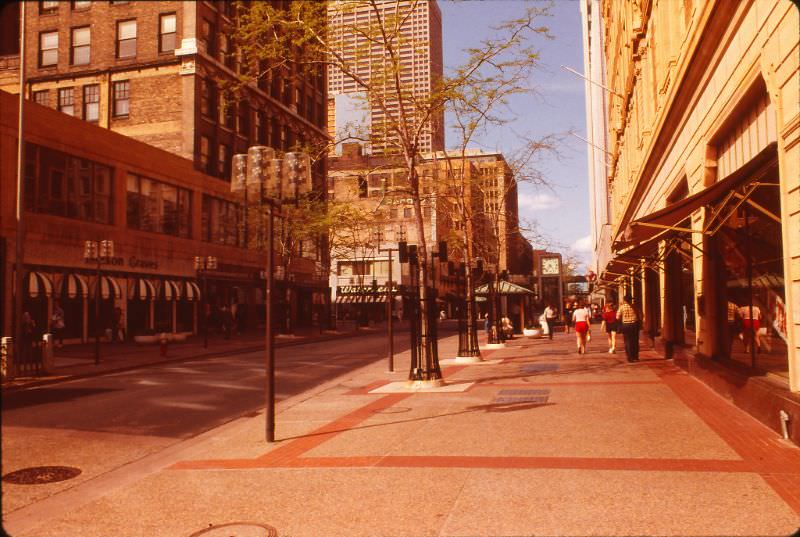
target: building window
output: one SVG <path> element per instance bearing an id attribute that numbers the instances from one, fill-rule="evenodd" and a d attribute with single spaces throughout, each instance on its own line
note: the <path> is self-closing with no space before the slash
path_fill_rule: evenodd
<path id="1" fill-rule="evenodd" d="M 211 83 L 205 79 L 200 79 L 200 110 L 202 115 L 206 117 L 212 117 L 212 106 L 213 100 Z"/>
<path id="2" fill-rule="evenodd" d="M 229 151 L 228 146 L 224 144 L 220 144 L 218 148 L 218 176 L 223 179 L 227 179 L 228 164 L 229 156 Z"/>
<path id="3" fill-rule="evenodd" d="M 71 65 L 85 65 L 90 63 L 90 27 L 72 28 Z"/>
<path id="4" fill-rule="evenodd" d="M 201 220 L 202 229 L 200 238 L 204 241 L 233 246 L 241 246 L 243 242 L 238 233 L 243 220 L 241 205 L 210 196 L 204 195 L 202 203 Z"/>
<path id="5" fill-rule="evenodd" d="M 205 173 L 210 174 L 209 166 L 210 164 L 210 142 L 209 138 L 205 136 L 200 136 L 200 160 L 201 170 Z"/>
<path id="6" fill-rule="evenodd" d="M 412 212 L 411 208 L 407 207 L 403 209 L 403 217 L 406 218 L 411 218 L 412 214 Z"/>
<path id="7" fill-rule="evenodd" d="M 26 209 L 37 212 L 101 223 L 108 224 L 112 223 L 112 168 L 98 163 L 76 157 L 48 148 L 26 143 L 26 154 L 25 177 Z"/>
<path id="8" fill-rule="evenodd" d="M 249 120 L 248 122 L 249 114 L 249 105 L 245 102 L 239 102 L 238 113 L 236 120 L 237 123 L 236 128 L 237 132 L 243 136 L 248 137 L 249 135 Z"/>
<path id="9" fill-rule="evenodd" d="M 168 184 L 132 174 L 128 174 L 126 200 L 127 226 L 132 229 L 160 233 L 187 238 L 191 238 L 191 191 Z"/>
<path id="10" fill-rule="evenodd" d="M 129 0 L 112 0 L 110 3 L 113 5 L 125 5 L 130 3 Z"/>
<path id="11" fill-rule="evenodd" d="M 33 91 L 33 100 L 38 104 L 44 106 L 49 107 L 49 90 L 42 90 L 40 91 Z"/>
<path id="12" fill-rule="evenodd" d="M 39 13 L 43 15 L 49 14 L 53 14 L 57 13 L 60 2 L 57 0 L 53 1 L 40 1 L 39 8 Z"/>
<path id="13" fill-rule="evenodd" d="M 72 9 L 77 11 L 80 10 L 86 10 L 90 8 L 91 6 L 91 1 L 85 0 L 73 0 L 72 3 Z"/>
<path id="14" fill-rule="evenodd" d="M 176 46 L 176 13 L 171 13 L 169 14 L 161 14 L 159 17 L 159 51 L 161 53 L 174 51 Z"/>
<path id="15" fill-rule="evenodd" d="M 263 145 L 267 143 L 266 136 L 266 120 L 264 116 L 263 112 L 256 112 L 255 117 L 255 134 L 257 143 Z"/>
<path id="16" fill-rule="evenodd" d="M 83 119 L 90 122 L 97 122 L 99 119 L 99 85 L 88 85 L 83 87 Z"/>
<path id="17" fill-rule="evenodd" d="M 130 109 L 130 81 L 113 81 L 113 117 L 128 117 Z"/>
<path id="18" fill-rule="evenodd" d="M 53 66 L 58 64 L 58 32 L 56 31 L 40 33 L 39 67 Z"/>
<path id="19" fill-rule="evenodd" d="M 74 115 L 74 88 L 58 88 L 58 110 L 66 114 L 70 115 Z"/>
<path id="20" fill-rule="evenodd" d="M 358 178 L 358 182 L 359 198 L 366 198 L 368 195 L 368 183 L 366 177 L 361 174 Z"/>
<path id="21" fill-rule="evenodd" d="M 136 48 L 137 26 L 136 20 L 128 20 L 126 21 L 121 21 L 117 23 L 117 39 L 116 58 L 128 58 L 136 56 Z"/>

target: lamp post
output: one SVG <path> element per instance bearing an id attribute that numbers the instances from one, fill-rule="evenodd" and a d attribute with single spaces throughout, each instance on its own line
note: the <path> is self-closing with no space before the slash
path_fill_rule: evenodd
<path id="1" fill-rule="evenodd" d="M 99 240 L 101 241 L 85 240 L 84 259 L 88 262 L 96 261 L 96 281 L 94 301 L 95 305 L 94 317 L 95 339 L 94 361 L 96 366 L 100 364 L 100 309 L 101 287 L 101 268 L 103 261 L 108 262 L 114 256 L 114 242 L 110 240 Z M 113 292 L 110 288 L 108 292 Z"/>
<path id="2" fill-rule="evenodd" d="M 275 402 L 274 335 L 272 317 L 272 298 L 274 287 L 274 217 L 283 202 L 297 202 L 300 196 L 312 191 L 310 159 L 305 153 L 295 152 L 285 153 L 283 160 L 275 157 L 275 151 L 271 148 L 263 146 L 254 146 L 249 148 L 247 154 L 238 154 L 233 156 L 233 175 L 231 183 L 231 191 L 238 196 L 247 207 L 248 218 L 245 222 L 245 230 L 251 224 L 256 234 L 245 233 L 252 243 L 255 236 L 255 248 L 262 248 L 266 239 L 267 260 L 266 264 L 265 321 L 265 359 L 266 381 L 265 385 L 266 427 L 265 435 L 267 442 L 274 442 L 275 426 Z M 266 211 L 266 238 L 263 232 Z"/>
<path id="3" fill-rule="evenodd" d="M 378 248 L 378 252 L 382 253 L 384 252 L 388 253 L 388 280 L 386 283 L 387 309 L 387 326 L 388 348 L 388 368 L 390 372 L 394 372 L 394 340 L 393 317 L 393 290 L 395 283 L 393 280 L 393 252 L 398 251 L 398 248 L 381 248 L 380 246 L 382 235 L 379 230 L 375 232 L 377 238 Z M 405 230 L 401 227 L 396 234 L 398 240 L 405 241 L 406 239 Z"/>
<path id="4" fill-rule="evenodd" d="M 217 258 L 213 256 L 194 256 L 194 266 L 198 279 L 202 278 L 201 308 L 202 322 L 202 327 L 204 339 L 204 348 L 208 348 L 208 322 L 209 316 L 207 310 L 206 296 L 207 292 L 207 271 L 217 269 Z"/>

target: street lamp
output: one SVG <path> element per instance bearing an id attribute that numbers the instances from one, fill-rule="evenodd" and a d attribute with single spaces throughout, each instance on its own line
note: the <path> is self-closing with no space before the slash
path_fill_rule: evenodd
<path id="1" fill-rule="evenodd" d="M 207 271 L 217 269 L 217 258 L 213 256 L 194 256 L 194 266 L 198 279 L 202 278 L 201 309 L 203 324 L 204 348 L 208 348 L 208 322 L 209 318 L 208 305 L 206 302 L 207 286 Z"/>
<path id="2" fill-rule="evenodd" d="M 104 262 L 109 263 L 114 254 L 114 242 L 110 240 L 99 240 L 101 241 L 85 240 L 84 259 L 87 262 L 96 262 L 96 281 L 94 301 L 95 301 L 94 321 L 95 335 L 95 350 L 94 355 L 95 361 L 95 365 L 99 365 L 100 361 L 100 311 L 101 285 L 101 267 Z M 113 292 L 110 288 L 108 292 Z"/>
<path id="3" fill-rule="evenodd" d="M 266 311 L 265 358 L 266 380 L 265 390 L 266 408 L 266 442 L 273 442 L 275 429 L 274 364 L 274 335 L 272 323 L 272 296 L 274 288 L 274 215 L 283 202 L 296 202 L 300 196 L 311 192 L 312 186 L 310 159 L 307 154 L 299 152 L 290 152 L 285 154 L 283 159 L 275 158 L 275 151 L 271 148 L 263 146 L 254 146 L 249 148 L 247 154 L 238 154 L 233 156 L 233 175 L 231 183 L 231 191 L 239 197 L 248 210 L 252 208 L 256 210 L 256 218 L 251 218 L 250 213 L 245 223 L 245 230 L 250 222 L 254 225 L 259 247 L 265 237 L 267 253 L 265 305 Z M 267 211 L 266 226 L 266 237 L 263 236 L 263 217 Z"/>
<path id="4" fill-rule="evenodd" d="M 388 348 L 388 368 L 390 372 L 394 372 L 394 340 L 393 317 L 393 290 L 395 283 L 392 278 L 393 264 L 393 252 L 398 251 L 398 248 L 381 248 L 381 244 L 382 234 L 380 230 L 376 230 L 374 233 L 378 247 L 378 253 L 388 252 L 388 281 L 386 281 L 387 311 L 387 326 Z M 405 240 L 405 232 L 402 226 L 396 234 L 400 240 Z"/>

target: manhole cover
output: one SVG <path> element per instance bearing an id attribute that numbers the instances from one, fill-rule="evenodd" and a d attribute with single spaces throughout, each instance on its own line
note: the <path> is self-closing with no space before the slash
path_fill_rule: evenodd
<path id="1" fill-rule="evenodd" d="M 270 526 L 256 523 L 238 522 L 212 526 L 192 534 L 188 537 L 278 537 L 277 530 Z"/>
<path id="2" fill-rule="evenodd" d="M 526 364 L 521 366 L 520 371 L 523 373 L 529 373 L 544 372 L 555 371 L 559 369 L 559 364 L 551 363 L 536 363 L 534 364 Z"/>
<path id="3" fill-rule="evenodd" d="M 544 404 L 548 402 L 550 391 L 549 389 L 501 389 L 491 403 L 495 404 L 519 404 L 523 403 Z"/>
<path id="4" fill-rule="evenodd" d="M 80 469 L 74 467 L 58 466 L 41 466 L 22 469 L 9 473 L 2 477 L 2 481 L 15 484 L 30 485 L 52 483 L 71 479 L 77 476 L 81 473 Z"/>

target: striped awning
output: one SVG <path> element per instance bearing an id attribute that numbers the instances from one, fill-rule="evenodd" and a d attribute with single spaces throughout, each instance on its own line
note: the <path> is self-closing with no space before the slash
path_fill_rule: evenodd
<path id="1" fill-rule="evenodd" d="M 179 283 L 171 280 L 162 280 L 160 286 L 160 292 L 159 297 L 165 300 L 176 300 L 180 299 L 181 295 L 181 287 Z"/>
<path id="2" fill-rule="evenodd" d="M 337 296 L 336 301 L 337 304 L 363 304 L 382 303 L 386 303 L 387 299 L 386 294 L 382 294 L 378 295 L 341 295 Z"/>
<path id="3" fill-rule="evenodd" d="M 86 280 L 83 276 L 73 273 L 69 273 L 64 275 L 61 281 L 60 295 L 70 298 L 85 297 L 89 295 L 89 286 Z"/>
<path id="4" fill-rule="evenodd" d="M 100 281 L 100 295 L 102 299 L 106 299 L 113 298 L 118 299 L 123 297 L 120 285 L 113 277 L 107 276 L 101 276 Z M 94 297 L 96 290 L 96 277 L 94 284 L 92 287 L 92 294 Z"/>
<path id="5" fill-rule="evenodd" d="M 48 276 L 40 272 L 32 271 L 27 274 L 24 280 L 25 295 L 31 298 L 49 297 L 53 295 L 53 286 L 52 282 Z"/>
<path id="6" fill-rule="evenodd" d="M 143 278 L 138 278 L 131 281 L 129 287 L 129 298 L 131 299 L 148 300 L 157 297 L 155 287 L 150 280 Z"/>
<path id="7" fill-rule="evenodd" d="M 190 301 L 195 301 L 200 299 L 201 295 L 199 287 L 195 282 L 187 281 L 185 283 L 183 297 Z"/>

